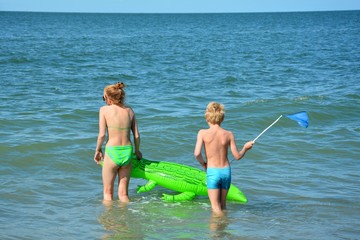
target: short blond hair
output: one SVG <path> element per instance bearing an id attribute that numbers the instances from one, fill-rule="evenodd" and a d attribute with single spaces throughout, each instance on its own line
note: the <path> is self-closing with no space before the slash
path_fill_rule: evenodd
<path id="1" fill-rule="evenodd" d="M 125 94 L 124 87 L 125 89 L 125 84 L 122 82 L 118 82 L 118 83 L 106 86 L 104 89 L 106 96 L 107 97 L 114 102 L 114 104 L 122 106 L 123 105 L 124 105 Z"/>
<path id="2" fill-rule="evenodd" d="M 225 115 L 224 105 L 219 103 L 214 102 L 210 102 L 207 106 L 205 113 L 205 117 L 206 121 L 212 124 L 219 124 L 219 125 L 223 122 Z"/>

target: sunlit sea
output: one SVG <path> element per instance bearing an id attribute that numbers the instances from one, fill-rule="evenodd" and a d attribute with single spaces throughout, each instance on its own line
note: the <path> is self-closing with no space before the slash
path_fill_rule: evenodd
<path id="1" fill-rule="evenodd" d="M 360 11 L 338 12 L 209 14 L 104 14 L 0 12 L 0 239 L 255 239 L 360 239 L 360 36 Z M 247 141 L 252 140 L 281 115 L 307 110 L 310 123 L 308 128 L 301 127 L 296 122 L 284 117 L 259 138 L 251 151 L 240 161 L 232 161 L 232 183 L 241 189 L 248 198 L 248 203 L 244 205 L 229 201 L 225 217 L 213 216 L 207 196 L 198 197 L 189 202 L 168 203 L 161 200 L 162 193 L 175 193 L 159 186 L 147 193 L 136 194 L 137 186 L 147 183 L 142 179 L 131 179 L 129 192 L 132 203 L 125 205 L 115 200 L 110 206 L 102 203 L 101 169 L 93 160 L 98 130 L 98 110 L 103 105 L 102 96 L 104 86 L 122 81 L 126 84 L 126 102 L 136 112 L 141 138 L 141 151 L 146 159 L 180 163 L 202 169 L 192 154 L 198 130 L 207 127 L 204 117 L 205 106 L 212 100 L 225 104 L 226 116 L 222 126 L 234 133 L 239 148 Z"/>

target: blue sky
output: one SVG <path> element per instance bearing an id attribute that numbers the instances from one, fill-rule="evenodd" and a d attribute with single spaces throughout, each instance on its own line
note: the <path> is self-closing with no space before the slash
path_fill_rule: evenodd
<path id="1" fill-rule="evenodd" d="M 128 13 L 195 13 L 218 12 L 277 12 L 300 11 L 317 11 L 340 10 L 360 10 L 360 0 L 0 0 L 0 11 L 30 11 L 53 12 L 105 12 Z"/>

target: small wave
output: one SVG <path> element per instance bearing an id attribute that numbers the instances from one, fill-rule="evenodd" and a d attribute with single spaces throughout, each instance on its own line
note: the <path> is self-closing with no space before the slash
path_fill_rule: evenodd
<path id="1" fill-rule="evenodd" d="M 232 76 L 228 76 L 223 79 L 222 80 L 224 83 L 229 84 L 236 84 L 238 80 L 236 77 Z"/>
<path id="2" fill-rule="evenodd" d="M 3 59 L 0 63 L 11 63 L 18 64 L 29 63 L 33 61 L 32 59 L 25 57 L 12 57 L 7 60 L 9 61 L 5 61 Z"/>
<path id="3" fill-rule="evenodd" d="M 115 82 L 124 81 L 124 82 L 128 80 L 134 80 L 138 77 L 132 75 L 124 74 L 110 74 L 112 75 L 104 76 L 100 76 L 96 77 L 100 80 L 103 80 L 107 82 L 107 81 L 111 82 Z"/>

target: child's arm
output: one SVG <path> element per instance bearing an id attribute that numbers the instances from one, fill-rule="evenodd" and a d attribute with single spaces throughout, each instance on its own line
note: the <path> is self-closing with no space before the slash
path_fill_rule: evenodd
<path id="1" fill-rule="evenodd" d="M 245 153 L 252 148 L 252 147 L 254 143 L 253 141 L 248 141 L 250 142 L 245 143 L 241 151 L 240 152 L 241 156 L 242 155 L 240 159 L 244 156 L 245 156 Z"/>
<path id="2" fill-rule="evenodd" d="M 135 154 L 136 154 L 138 160 L 142 159 L 142 153 L 140 151 L 140 134 L 138 128 L 137 122 L 136 119 L 135 114 L 131 108 L 131 111 L 133 115 L 132 125 L 131 127 L 133 134 L 135 150 Z"/>
<path id="3" fill-rule="evenodd" d="M 197 136 L 197 141 L 195 146 L 194 155 L 197 160 L 204 168 L 205 171 L 207 166 L 201 153 L 202 145 L 203 145 L 202 134 L 201 130 L 200 130 Z"/>
<path id="4" fill-rule="evenodd" d="M 241 151 L 238 151 L 238 148 L 237 148 L 234 135 L 231 132 L 230 139 L 230 147 L 233 155 L 236 160 L 238 160 L 242 159 L 245 155 L 247 151 L 251 149 L 254 143 L 253 141 L 248 141 L 250 142 L 245 143 Z"/>

